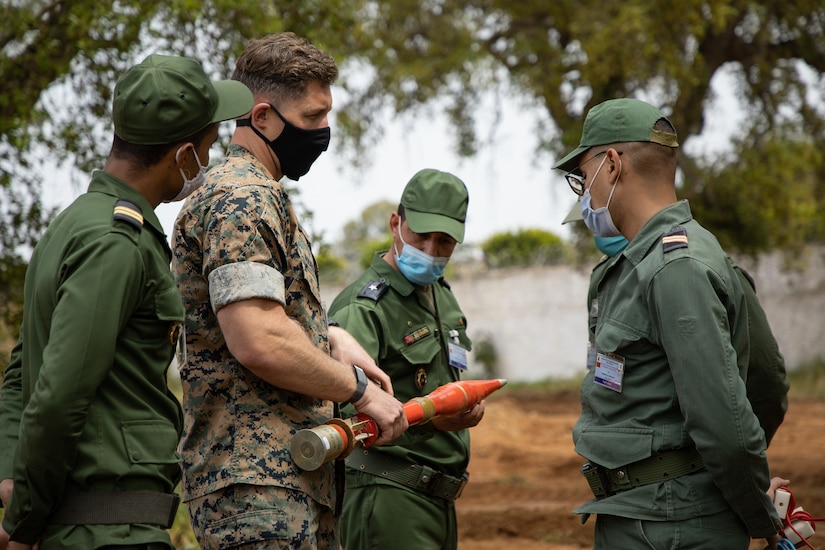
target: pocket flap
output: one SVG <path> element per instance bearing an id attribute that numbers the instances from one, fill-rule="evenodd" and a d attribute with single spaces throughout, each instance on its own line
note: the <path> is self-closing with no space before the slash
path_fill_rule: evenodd
<path id="1" fill-rule="evenodd" d="M 165 321 L 183 321 L 185 316 L 185 311 L 182 300 L 178 291 L 177 287 L 173 286 L 157 293 L 154 298 L 155 302 L 155 313 L 158 319 Z"/>
<path id="2" fill-rule="evenodd" d="M 401 353 L 408 363 L 412 365 L 430 364 L 441 349 L 437 341 L 433 335 L 428 337 L 402 349 Z"/>
<path id="3" fill-rule="evenodd" d="M 171 423 L 157 420 L 127 422 L 122 424 L 122 430 L 128 458 L 133 464 L 169 464 L 178 463 L 180 459 L 177 450 L 179 435 L 177 431 Z"/>
<path id="4" fill-rule="evenodd" d="M 586 429 L 580 435 L 575 445 L 575 451 L 582 456 L 597 464 L 610 469 L 616 468 L 650 457 L 652 453 L 653 430 L 640 428 L 625 428 L 608 430 L 594 429 Z"/>

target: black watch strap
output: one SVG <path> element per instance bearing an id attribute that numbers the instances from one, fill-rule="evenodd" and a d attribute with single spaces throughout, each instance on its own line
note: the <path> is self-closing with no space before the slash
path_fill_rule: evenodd
<path id="1" fill-rule="evenodd" d="M 355 375 L 357 384 L 354 392 L 351 397 L 347 401 L 347 403 L 354 403 L 362 398 L 367 388 L 368 380 L 364 371 L 356 365 L 352 365 L 353 370 Z"/>

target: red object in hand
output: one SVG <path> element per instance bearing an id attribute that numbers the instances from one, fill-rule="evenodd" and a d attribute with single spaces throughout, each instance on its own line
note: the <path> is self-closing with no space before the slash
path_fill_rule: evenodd
<path id="1" fill-rule="evenodd" d="M 374 420 L 366 414 L 360 413 L 348 419 L 332 419 L 323 425 L 297 432 L 290 443 L 290 449 L 293 459 L 299 467 L 305 470 L 315 470 L 328 461 L 348 456 L 356 446 L 369 447 L 373 445 L 380 434 L 378 427 Z M 410 426 L 425 423 L 436 417 L 455 415 L 469 410 L 488 396 L 505 385 L 507 381 L 503 378 L 489 380 L 469 380 L 452 382 L 439 387 L 425 396 L 413 398 L 404 404 L 404 412 Z"/>

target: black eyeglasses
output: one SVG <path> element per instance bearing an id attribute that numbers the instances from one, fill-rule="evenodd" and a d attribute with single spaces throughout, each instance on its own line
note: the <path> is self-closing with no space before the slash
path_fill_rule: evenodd
<path id="1" fill-rule="evenodd" d="M 579 196 L 583 195 L 585 188 L 585 177 L 580 172 L 575 174 L 575 171 L 571 171 L 564 175 L 572 191 Z M 606 150 L 596 154 L 581 165 L 583 165 L 595 159 L 601 155 L 607 152 Z M 622 152 L 617 151 L 617 155 L 622 155 Z M 577 171 L 581 168 L 580 166 Z"/>
<path id="2" fill-rule="evenodd" d="M 583 195 L 585 188 L 585 177 L 580 173 L 575 173 L 574 171 L 570 171 L 564 176 L 573 192 L 579 196 Z M 603 151 L 598 153 L 583 163 L 583 165 L 597 158 L 601 155 L 607 152 Z M 575 170 L 578 171 L 582 168 L 580 167 Z"/>

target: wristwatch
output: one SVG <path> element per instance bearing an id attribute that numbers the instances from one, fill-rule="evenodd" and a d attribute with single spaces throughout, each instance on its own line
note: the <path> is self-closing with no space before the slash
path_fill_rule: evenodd
<path id="1" fill-rule="evenodd" d="M 364 371 L 358 365 L 352 365 L 355 375 L 357 384 L 354 392 L 350 398 L 345 403 L 354 403 L 362 398 L 367 388 L 368 380 Z"/>

